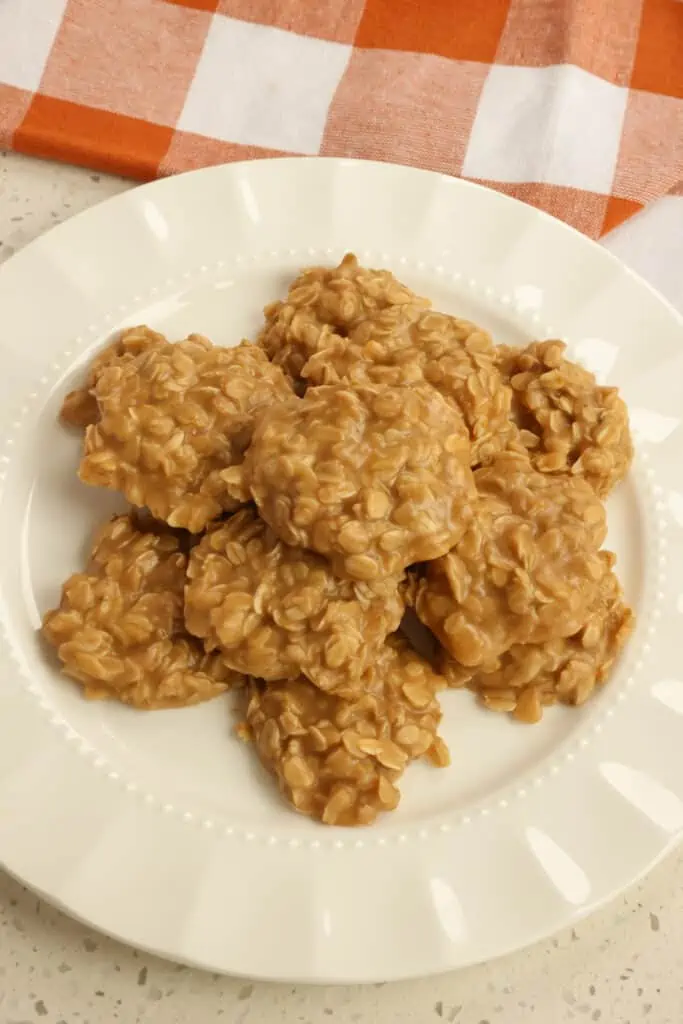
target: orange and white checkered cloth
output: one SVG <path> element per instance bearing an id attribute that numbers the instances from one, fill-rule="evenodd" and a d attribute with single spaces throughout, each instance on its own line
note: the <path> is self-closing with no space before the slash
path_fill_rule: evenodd
<path id="1" fill-rule="evenodd" d="M 377 159 L 415 165 L 480 181 L 543 208 L 595 238 L 664 193 L 683 193 L 683 0 L 0 0 L 0 146 L 144 179 L 225 161 L 285 154 L 316 154 Z"/>

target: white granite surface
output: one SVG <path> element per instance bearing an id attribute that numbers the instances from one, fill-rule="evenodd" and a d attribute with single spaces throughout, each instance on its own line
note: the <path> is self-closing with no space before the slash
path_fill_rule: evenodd
<path id="1" fill-rule="evenodd" d="M 329 1019 L 331 1024 L 560 1024 L 571 1021 L 610 1024 L 683 1024 L 683 855 L 673 855 L 628 894 L 568 932 L 530 949 L 487 965 L 424 981 L 361 987 L 322 987 L 271 985 L 226 978 L 176 966 L 126 948 L 75 923 L 0 873 L 0 1024 L 205 1024 L 222 1020 L 229 1024 L 318 1024 Z M 130 186 L 120 179 L 0 153 L 0 261 L 56 223 Z M 610 238 L 609 245 L 683 308 L 683 199 L 668 200 Z"/>

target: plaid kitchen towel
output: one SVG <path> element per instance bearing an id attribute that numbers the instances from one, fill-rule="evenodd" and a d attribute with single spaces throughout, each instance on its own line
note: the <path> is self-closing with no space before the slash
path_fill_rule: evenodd
<path id="1" fill-rule="evenodd" d="M 482 182 L 544 208 L 595 238 L 664 193 L 683 193 L 683 0 L 0 0 L 0 145 L 143 179 L 225 161 L 284 154 L 316 154 L 377 159 L 411 164 Z"/>

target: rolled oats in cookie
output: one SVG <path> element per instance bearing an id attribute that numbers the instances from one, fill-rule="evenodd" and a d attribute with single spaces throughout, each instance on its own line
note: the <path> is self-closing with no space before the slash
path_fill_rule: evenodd
<path id="1" fill-rule="evenodd" d="M 348 253 L 336 268 L 314 267 L 303 271 L 292 284 L 286 299 L 272 304 L 265 309 L 265 325 L 258 340 L 272 361 L 281 366 L 293 378 L 297 380 L 307 359 L 334 335 L 344 335 L 369 314 L 387 308 L 407 306 L 422 308 L 429 306 L 428 300 L 418 297 L 387 270 L 374 270 L 361 267 L 354 255 Z"/>
<path id="2" fill-rule="evenodd" d="M 359 690 L 363 673 L 378 655 L 388 634 L 398 629 L 405 602 L 396 577 L 386 577 L 367 583 L 336 579 L 327 561 L 315 553 L 284 544 L 251 509 L 242 510 L 206 534 L 190 556 L 185 608 L 186 625 L 191 633 L 203 639 L 208 650 L 219 649 L 232 669 L 267 680 L 296 678 L 302 673 L 322 690 L 350 694 Z"/>
<path id="3" fill-rule="evenodd" d="M 183 342 L 153 346 L 132 359 L 106 366 L 98 375 L 94 390 L 100 413 L 98 422 L 87 427 L 84 451 L 79 474 L 84 482 L 121 491 L 133 505 L 148 507 L 154 516 L 172 525 L 200 533 L 213 518 L 236 506 L 222 482 L 223 469 L 241 462 L 253 430 L 256 413 L 270 404 L 291 396 L 291 389 L 280 369 L 272 365 L 257 346 L 245 343 L 233 348 L 214 347 L 206 338 L 193 334 Z"/>
<path id="4" fill-rule="evenodd" d="M 166 341 L 165 337 L 145 326 L 139 326 L 123 330 L 116 339 L 97 355 L 88 368 L 87 376 L 83 385 L 67 394 L 60 411 L 60 419 L 71 426 L 84 427 L 96 422 L 99 416 L 94 390 L 99 375 L 105 367 L 130 359 L 156 346 L 163 345 Z"/>
<path id="5" fill-rule="evenodd" d="M 244 681 L 241 676 L 229 668 L 220 656 L 205 654 L 200 644 L 185 633 L 183 622 L 183 592 L 187 557 L 180 551 L 178 538 L 170 534 L 140 532 L 130 517 L 123 514 L 105 525 L 96 537 L 87 571 L 72 575 L 64 584 L 60 606 L 44 616 L 43 635 L 56 649 L 66 674 L 82 685 L 86 697 L 115 699 L 142 709 L 181 707 L 207 700 Z"/>
<path id="6" fill-rule="evenodd" d="M 310 548 L 328 557 L 338 576 L 364 581 L 400 573 L 406 566 L 442 555 L 464 534 L 474 497 L 468 434 L 459 412 L 430 387 L 352 388 L 339 385 L 310 389 L 302 399 L 294 398 L 266 410 L 258 422 L 242 471 L 224 473 L 228 487 L 248 488 L 263 517 L 286 543 Z"/>
<path id="7" fill-rule="evenodd" d="M 513 393 L 513 411 L 536 469 L 545 473 L 568 473 L 585 478 L 603 499 L 626 474 L 633 456 L 627 409 L 616 388 L 599 386 L 593 374 L 565 357 L 566 345 L 559 341 L 543 341 L 519 349 L 499 347 L 499 365 L 505 379 L 509 380 Z"/>
<path id="8" fill-rule="evenodd" d="M 602 551 L 599 556 L 603 561 L 605 570 L 599 584 L 597 596 L 584 618 L 581 628 L 570 637 L 557 637 L 540 644 L 515 644 L 499 658 L 494 669 L 476 673 L 468 684 L 479 696 L 483 704 L 492 710 L 507 711 L 520 721 L 531 723 L 540 720 L 544 706 L 559 702 L 572 705 L 581 705 L 607 680 L 610 669 L 633 628 L 634 614 L 624 601 L 622 590 L 613 568 L 615 557 L 611 552 Z"/>
<path id="9" fill-rule="evenodd" d="M 435 633 L 455 660 L 465 669 L 489 666 L 514 643 L 541 642 L 553 637 L 572 636 L 585 620 L 586 610 L 593 604 L 606 569 L 598 550 L 606 531 L 605 511 L 591 487 L 579 478 L 546 476 L 533 470 L 525 453 L 502 452 L 490 464 L 474 473 L 479 496 L 475 514 L 462 537 L 446 555 L 425 565 L 415 605 L 420 619 Z"/>
<path id="10" fill-rule="evenodd" d="M 86 569 L 65 581 L 59 606 L 45 615 L 42 631 L 69 675 L 89 698 L 112 699 L 143 709 L 183 707 L 237 688 L 244 716 L 236 731 L 259 757 L 294 810 L 329 825 L 364 826 L 400 803 L 399 781 L 412 760 L 448 765 L 449 751 L 439 735 L 441 689 L 468 687 L 484 706 L 535 723 L 549 704 L 582 705 L 605 681 L 634 623 L 608 552 L 600 551 L 607 529 L 602 500 L 628 469 L 632 452 L 626 408 L 615 388 L 600 387 L 590 373 L 568 360 L 562 342 L 536 342 L 523 348 L 500 347 L 475 323 L 436 311 L 386 270 L 366 269 L 349 253 L 337 267 L 302 270 L 284 300 L 270 304 L 258 342 L 224 350 L 197 334 L 175 344 L 145 326 L 125 330 L 91 362 L 80 387 L 65 398 L 60 418 L 86 429 L 79 475 L 84 482 L 123 492 L 131 507 L 99 531 Z"/>
<path id="11" fill-rule="evenodd" d="M 410 306 L 398 306 L 367 316 L 345 337 L 332 336 L 322 339 L 318 350 L 303 367 L 302 376 L 312 385 L 343 383 L 355 386 L 364 385 L 388 386 L 425 383 L 431 384 L 462 413 L 470 434 L 473 465 L 486 460 L 505 447 L 516 430 L 510 419 L 511 388 L 504 382 L 496 364 L 495 346 L 489 334 L 471 322 L 437 312 L 420 310 Z"/>
<path id="12" fill-rule="evenodd" d="M 276 778 L 281 791 L 297 811 L 332 825 L 348 826 L 370 824 L 380 812 L 393 810 L 401 800 L 397 782 L 410 761 L 424 757 L 439 767 L 450 763 L 447 747 L 436 733 L 441 716 L 436 694 L 443 684 L 426 662 L 419 658 L 403 640 L 391 638 L 373 665 L 367 670 L 362 693 L 350 701 L 321 691 L 304 678 L 267 684 L 257 683 L 251 687 L 246 719 L 262 762 Z"/>

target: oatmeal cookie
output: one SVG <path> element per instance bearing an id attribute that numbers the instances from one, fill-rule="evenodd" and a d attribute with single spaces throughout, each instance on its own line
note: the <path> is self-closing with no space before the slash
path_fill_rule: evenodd
<path id="1" fill-rule="evenodd" d="M 462 413 L 470 434 L 473 466 L 485 461 L 506 446 L 516 430 L 510 420 L 511 388 L 504 382 L 496 364 L 495 346 L 489 334 L 468 321 L 436 312 L 417 310 L 410 306 L 397 306 L 367 316 L 345 338 L 333 336 L 322 339 L 318 350 L 303 367 L 302 375 L 310 385 L 343 383 L 355 386 L 369 385 L 386 386 L 427 383 L 432 385 Z"/>
<path id="2" fill-rule="evenodd" d="M 244 496 L 245 489 L 254 497 L 262 516 L 285 543 L 310 548 L 330 558 L 334 571 L 345 579 L 368 580 L 401 573 L 405 566 L 444 554 L 464 533 L 474 496 L 469 439 L 460 413 L 429 387 L 351 388 L 339 385 L 310 389 L 302 399 L 295 398 L 267 409 L 259 420 L 243 467 L 225 472 L 224 479 L 234 494 Z"/>
<path id="3" fill-rule="evenodd" d="M 541 644 L 515 644 L 502 655 L 493 669 L 476 673 L 467 685 L 479 695 L 483 705 L 493 710 L 511 712 L 516 719 L 525 722 L 536 722 L 541 718 L 543 707 L 558 702 L 580 706 L 607 680 L 610 669 L 634 626 L 633 611 L 625 604 L 621 587 L 613 569 L 615 557 L 611 552 L 599 552 L 605 569 L 599 585 L 598 593 L 580 629 L 570 637 L 556 637 Z"/>
<path id="4" fill-rule="evenodd" d="M 545 473 L 568 473 L 585 478 L 603 499 L 627 473 L 633 456 L 627 409 L 616 388 L 597 385 L 594 375 L 564 357 L 566 345 L 559 341 L 534 342 L 523 349 L 500 347 L 498 357 L 502 375 L 510 382 L 513 392 L 513 411 L 536 469 Z"/>
<path id="5" fill-rule="evenodd" d="M 90 365 L 83 386 L 70 392 L 65 398 L 60 411 L 60 419 L 69 426 L 85 427 L 97 421 L 99 414 L 94 390 L 99 374 L 106 367 L 134 357 L 156 346 L 163 345 L 166 341 L 165 337 L 145 326 L 139 326 L 123 330 L 117 338 L 97 355 Z"/>
<path id="6" fill-rule="evenodd" d="M 490 465 L 474 473 L 479 496 L 475 514 L 462 537 L 446 555 L 425 565 L 416 600 L 417 613 L 464 669 L 490 666 L 510 645 L 573 635 L 585 620 L 586 610 L 593 602 L 606 568 L 598 550 L 606 534 L 605 512 L 591 487 L 579 478 L 546 476 L 533 470 L 526 455 L 509 452 L 498 455 Z"/>
<path id="7" fill-rule="evenodd" d="M 361 267 L 353 254 L 347 254 L 336 268 L 313 267 L 303 271 L 291 286 L 286 300 L 273 303 L 265 308 L 265 325 L 258 340 L 272 361 L 279 365 L 294 379 L 298 379 L 307 360 L 317 349 L 334 335 L 345 335 L 368 314 L 382 309 L 399 306 L 427 307 L 430 302 L 417 296 L 386 270 L 372 270 Z"/>
<path id="8" fill-rule="evenodd" d="M 245 343 L 233 348 L 218 348 L 197 334 L 180 343 L 157 345 L 129 360 L 105 367 L 99 374 L 94 388 L 101 419 L 87 428 L 79 476 L 84 482 L 122 491 L 132 505 L 148 507 L 154 516 L 173 526 L 199 532 L 216 516 L 235 507 L 220 478 L 225 467 L 239 463 L 250 440 L 256 413 L 263 407 L 293 395 L 280 369 L 272 365 L 257 346 Z"/>
<path id="9" fill-rule="evenodd" d="M 219 649 L 229 666 L 241 672 L 268 680 L 296 678 L 302 673 L 322 690 L 349 695 L 359 690 L 362 675 L 379 653 L 388 634 L 397 629 L 405 606 L 398 579 L 389 577 L 366 583 L 335 579 L 326 560 L 317 554 L 284 544 L 251 509 L 243 509 L 217 528 L 208 532 L 190 556 L 184 615 L 189 632 L 203 639 L 208 650 Z"/>
<path id="10" fill-rule="evenodd" d="M 403 640 L 390 638 L 376 662 L 366 671 L 363 693 L 351 700 L 324 693 L 304 678 L 269 684 L 252 684 L 246 718 L 263 764 L 274 774 L 281 790 L 297 811 L 332 825 L 352 826 L 371 823 L 380 812 L 395 809 L 401 797 L 396 783 L 410 761 L 424 756 L 439 767 L 449 763 L 448 749 L 436 733 L 441 716 L 436 694 L 443 682 Z"/>
<path id="11" fill-rule="evenodd" d="M 242 677 L 227 666 L 220 656 L 205 654 L 198 642 L 185 633 L 183 623 L 183 593 L 187 557 L 180 552 L 178 539 L 170 534 L 140 532 L 129 516 L 117 516 L 98 532 L 86 572 L 72 575 L 64 585 L 59 608 L 45 614 L 42 634 L 54 646 L 67 674 L 82 685 L 86 698 L 113 698 L 142 709 L 180 707 L 205 701 L 244 681 Z"/>

